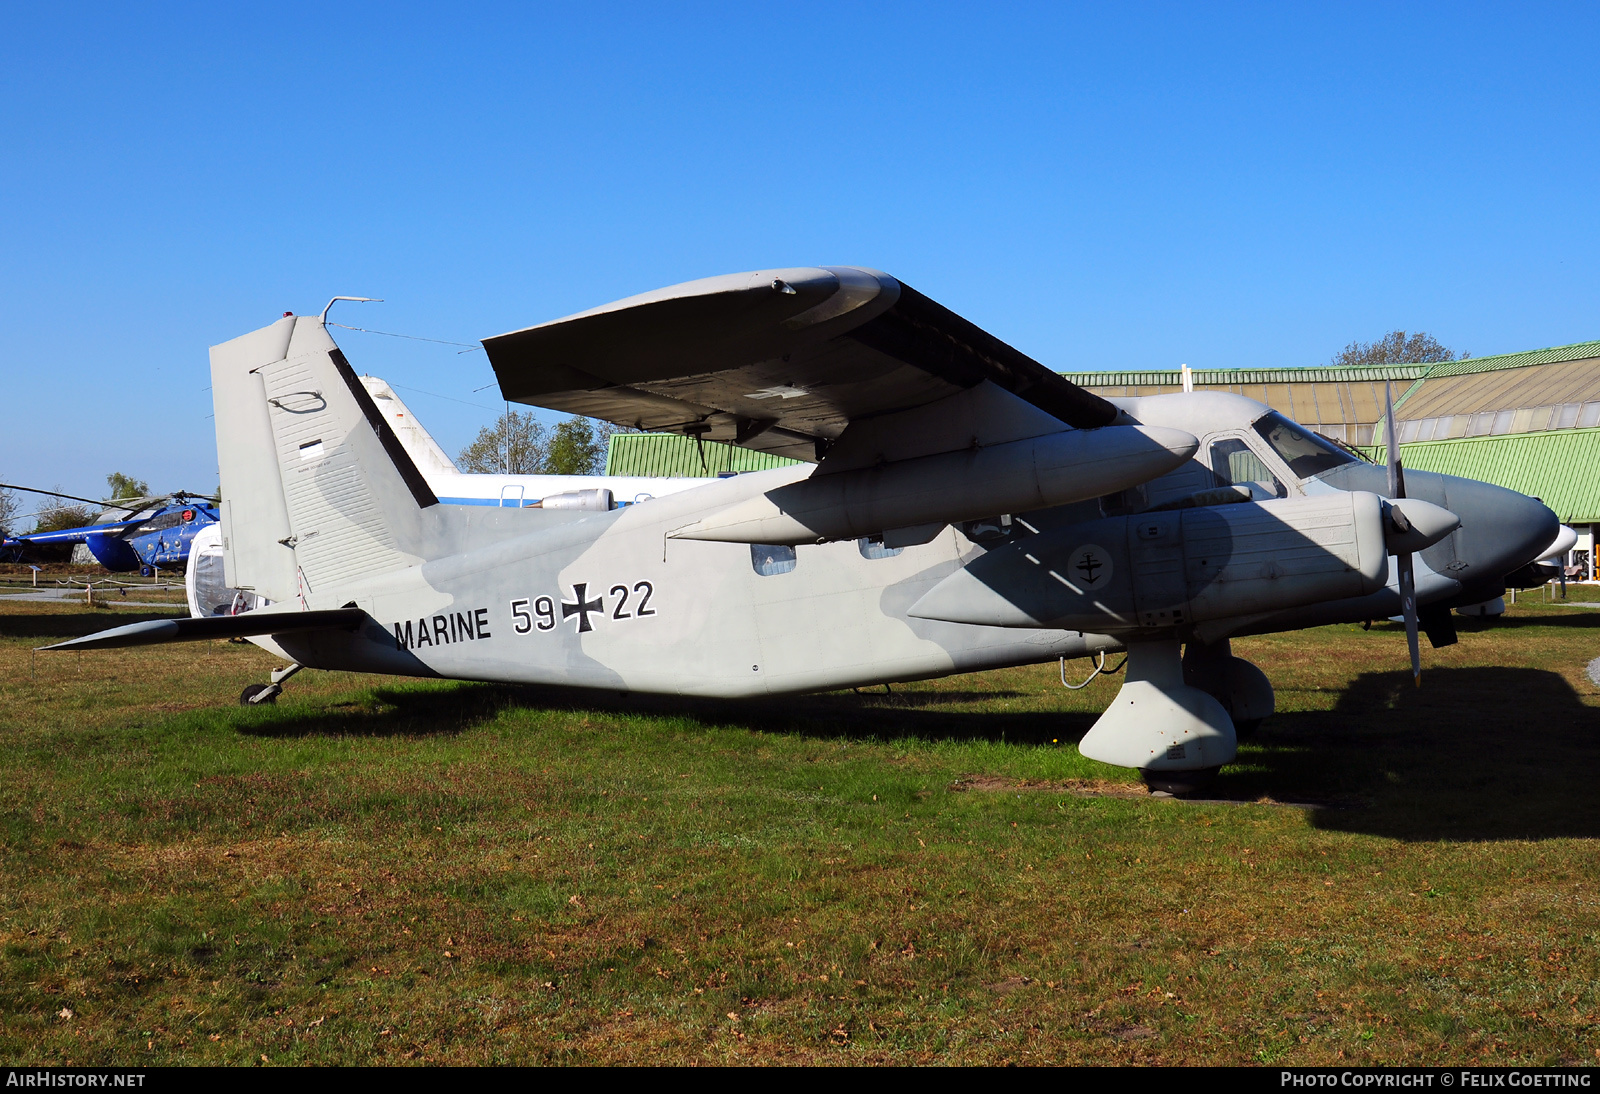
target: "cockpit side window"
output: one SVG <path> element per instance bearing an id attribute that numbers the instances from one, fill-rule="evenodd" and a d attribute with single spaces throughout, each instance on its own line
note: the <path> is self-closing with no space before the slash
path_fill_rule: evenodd
<path id="1" fill-rule="evenodd" d="M 1254 422 L 1254 429 L 1282 459 L 1292 473 L 1300 479 L 1306 479 L 1346 463 L 1359 462 L 1357 457 L 1298 425 L 1277 412 L 1271 412 Z"/>
<path id="2" fill-rule="evenodd" d="M 1212 469 L 1220 486 L 1253 484 L 1278 497 L 1286 496 L 1286 490 L 1263 460 L 1242 439 L 1226 438 L 1211 443 L 1210 455 Z"/>

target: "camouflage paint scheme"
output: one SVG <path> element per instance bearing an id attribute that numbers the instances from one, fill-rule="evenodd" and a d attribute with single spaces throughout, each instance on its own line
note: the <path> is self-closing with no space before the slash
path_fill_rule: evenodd
<path id="1" fill-rule="evenodd" d="M 242 618 L 134 625 L 61 645 L 84 648 L 242 633 L 300 666 L 725 697 L 835 689 L 1128 649 L 1127 683 L 1081 747 L 1087 755 L 1161 774 L 1211 771 L 1234 756 L 1235 730 L 1272 712 L 1271 684 L 1228 650 L 1228 636 L 1390 616 L 1400 609 L 1391 554 L 1415 551 L 1418 597 L 1445 642 L 1440 612 L 1493 597 L 1554 538 L 1556 517 L 1535 499 L 1471 480 L 1412 473 L 1408 501 L 1387 499 L 1384 471 L 1243 397 L 1208 392 L 1101 401 L 877 271 L 822 268 L 755 272 L 678 286 L 487 342 L 505 393 L 527 401 L 742 443 L 820 461 L 722 479 L 614 509 L 443 504 L 318 318 L 288 317 L 211 351 L 223 495 L 222 544 L 227 585 L 272 602 Z M 652 331 L 687 340 L 657 355 Z"/>

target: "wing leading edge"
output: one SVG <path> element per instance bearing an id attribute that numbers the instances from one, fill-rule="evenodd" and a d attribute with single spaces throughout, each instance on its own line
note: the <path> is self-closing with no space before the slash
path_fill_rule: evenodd
<path id="1" fill-rule="evenodd" d="M 805 460 L 818 460 L 851 421 L 916 408 L 990 382 L 1073 427 L 1094 428 L 1111 424 L 1118 409 L 885 273 L 853 267 L 811 267 L 726 275 L 669 287 L 547 323 L 483 340 L 505 398 L 651 431 L 681 433 Z"/>

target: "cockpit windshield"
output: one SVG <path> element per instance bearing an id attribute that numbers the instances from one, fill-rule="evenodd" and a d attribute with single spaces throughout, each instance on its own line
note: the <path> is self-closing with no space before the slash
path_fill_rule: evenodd
<path id="1" fill-rule="evenodd" d="M 1301 479 L 1307 479 L 1337 466 L 1360 461 L 1357 456 L 1273 411 L 1254 422 L 1254 428 L 1280 456 L 1293 474 Z"/>

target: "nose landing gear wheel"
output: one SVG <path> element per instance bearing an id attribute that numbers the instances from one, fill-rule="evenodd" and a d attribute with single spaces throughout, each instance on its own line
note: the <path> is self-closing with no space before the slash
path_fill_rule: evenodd
<path id="1" fill-rule="evenodd" d="M 267 704 L 273 703 L 281 692 L 281 688 L 273 684 L 254 683 L 245 687 L 239 696 L 239 704 L 245 706 Z"/>
<path id="2" fill-rule="evenodd" d="M 1187 798 L 1208 786 L 1220 771 L 1220 766 L 1211 768 L 1177 771 L 1161 771 L 1141 769 L 1140 774 L 1152 793 Z"/>

